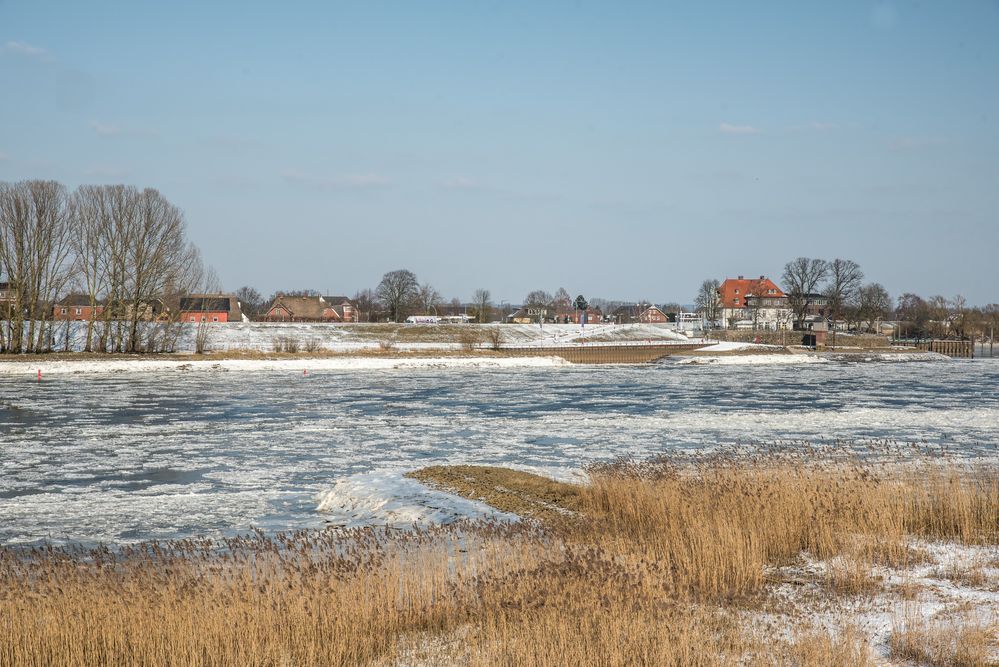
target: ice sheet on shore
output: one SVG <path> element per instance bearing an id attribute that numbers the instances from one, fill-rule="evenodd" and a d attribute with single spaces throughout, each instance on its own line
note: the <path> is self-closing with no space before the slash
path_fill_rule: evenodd
<path id="1" fill-rule="evenodd" d="M 484 503 L 470 500 L 428 487 L 416 480 L 403 476 L 402 471 L 375 471 L 351 476 L 337 481 L 331 490 L 320 495 L 317 510 L 330 516 L 329 523 L 343 527 L 378 526 L 405 528 L 417 525 L 446 524 L 461 520 L 493 519 L 510 521 L 519 519 L 514 515 L 499 511 Z"/>
<path id="2" fill-rule="evenodd" d="M 339 358 L 263 359 L 176 360 L 166 359 L 91 359 L 26 362 L 13 361 L 0 363 L 0 376 L 36 375 L 40 370 L 43 378 L 48 375 L 142 372 L 214 371 L 293 371 L 298 373 L 320 371 L 468 368 L 494 368 L 553 367 L 569 365 L 567 361 L 558 357 L 437 357 L 415 358 L 383 357 L 344 357 Z"/>
<path id="3" fill-rule="evenodd" d="M 781 349 L 781 346 L 750 343 L 745 342 L 725 341 L 721 341 L 708 344 L 704 347 L 699 349 L 714 352 L 723 352 L 753 350 L 774 350 Z"/>
<path id="4" fill-rule="evenodd" d="M 888 352 L 866 353 L 822 353 L 798 352 L 787 354 L 769 354 L 765 353 L 736 355 L 709 355 L 679 358 L 676 363 L 684 365 L 758 365 L 762 364 L 779 365 L 786 365 L 840 362 L 885 362 L 894 363 L 940 361 L 951 361 L 946 355 L 929 352 L 902 352 L 894 353 Z M 711 351 L 726 351 L 710 346 Z M 728 348 L 734 351 L 747 348 Z"/>
<path id="5" fill-rule="evenodd" d="M 701 356 L 680 358 L 676 363 L 684 365 L 721 365 L 794 364 L 827 363 L 827 359 L 814 354 L 752 354 L 729 356 Z"/>

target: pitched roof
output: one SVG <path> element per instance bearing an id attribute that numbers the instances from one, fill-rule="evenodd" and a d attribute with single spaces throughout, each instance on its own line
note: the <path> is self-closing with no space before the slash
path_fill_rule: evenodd
<path id="1" fill-rule="evenodd" d="M 718 289 L 722 308 L 742 308 L 745 304 L 745 296 L 750 295 L 761 297 L 781 297 L 785 295 L 781 289 L 772 281 L 764 276 L 753 279 L 747 279 L 741 276 L 735 279 L 727 278 Z"/>
<path id="2" fill-rule="evenodd" d="M 75 293 L 67 295 L 61 299 L 57 300 L 54 305 L 56 307 L 87 307 L 91 306 L 91 299 L 88 295 L 80 293 Z M 103 300 L 96 300 L 95 302 L 98 306 L 103 305 Z"/>
<path id="3" fill-rule="evenodd" d="M 228 312 L 231 319 L 241 319 L 242 313 L 238 299 L 234 295 L 214 294 L 193 294 L 180 299 L 179 305 L 182 312 Z"/>
<path id="4" fill-rule="evenodd" d="M 325 298 L 320 296 L 301 296 L 297 297 L 283 296 L 277 296 L 269 311 L 279 306 L 288 311 L 291 317 L 303 319 L 323 319 L 324 310 L 328 308 L 332 308 L 332 304 L 327 302 Z"/>

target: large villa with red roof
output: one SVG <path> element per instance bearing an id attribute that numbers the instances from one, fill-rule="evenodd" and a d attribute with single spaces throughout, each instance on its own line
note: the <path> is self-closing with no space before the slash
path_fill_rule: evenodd
<path id="1" fill-rule="evenodd" d="M 722 322 L 723 326 L 740 328 L 777 330 L 791 328 L 792 314 L 787 295 L 771 280 L 764 276 L 748 279 L 743 276 L 736 278 L 727 278 L 718 289 Z"/>

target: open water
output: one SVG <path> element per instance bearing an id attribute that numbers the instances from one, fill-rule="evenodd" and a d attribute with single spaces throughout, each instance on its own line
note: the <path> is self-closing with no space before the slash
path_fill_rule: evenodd
<path id="1" fill-rule="evenodd" d="M 666 451 L 796 441 L 866 443 L 887 439 L 912 449 L 946 450 L 955 456 L 995 458 L 999 449 L 999 360 L 942 361 L 705 366 L 664 363 L 642 366 L 469 369 L 451 368 L 315 372 L 307 376 L 285 371 L 212 371 L 61 375 L 42 381 L 0 375 L 0 544 L 121 542 L 243 532 L 255 526 L 268 530 L 448 519 L 473 512 L 476 508 L 444 500 L 401 475 L 426 464 L 465 463 L 510 465 L 570 478 L 588 464 L 624 456 L 645 457 Z"/>

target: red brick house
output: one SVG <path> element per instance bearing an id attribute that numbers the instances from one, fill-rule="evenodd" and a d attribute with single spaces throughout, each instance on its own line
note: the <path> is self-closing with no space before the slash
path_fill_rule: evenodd
<path id="1" fill-rule="evenodd" d="M 650 323 L 657 324 L 668 323 L 670 320 L 668 315 L 658 307 L 646 303 L 620 307 L 615 310 L 612 315 L 613 321 L 620 324 L 631 323 Z"/>
<path id="2" fill-rule="evenodd" d="M 603 322 L 603 312 L 598 308 L 589 308 L 585 311 L 573 309 L 559 309 L 556 314 L 556 322 L 561 323 L 568 323 L 579 324 L 582 318 L 583 313 L 586 312 L 586 322 L 593 324 Z"/>
<path id="3" fill-rule="evenodd" d="M 288 296 L 279 295 L 265 314 L 265 320 L 270 321 L 315 322 L 358 322 L 358 311 L 354 302 L 345 296 Z"/>
<path id="4" fill-rule="evenodd" d="M 193 294 L 179 299 L 180 322 L 214 322 L 218 323 L 235 322 L 240 322 L 244 320 L 239 300 L 234 295 L 216 294 Z"/>
<path id="5" fill-rule="evenodd" d="M 650 306 L 639 314 L 639 322 L 643 323 L 660 324 L 669 323 L 669 316 L 656 306 Z"/>
<path id="6" fill-rule="evenodd" d="M 93 304 L 89 296 L 84 294 L 70 294 L 56 302 L 53 306 L 53 319 L 63 321 L 84 321 L 97 319 L 104 311 L 104 305 L 100 302 Z"/>

